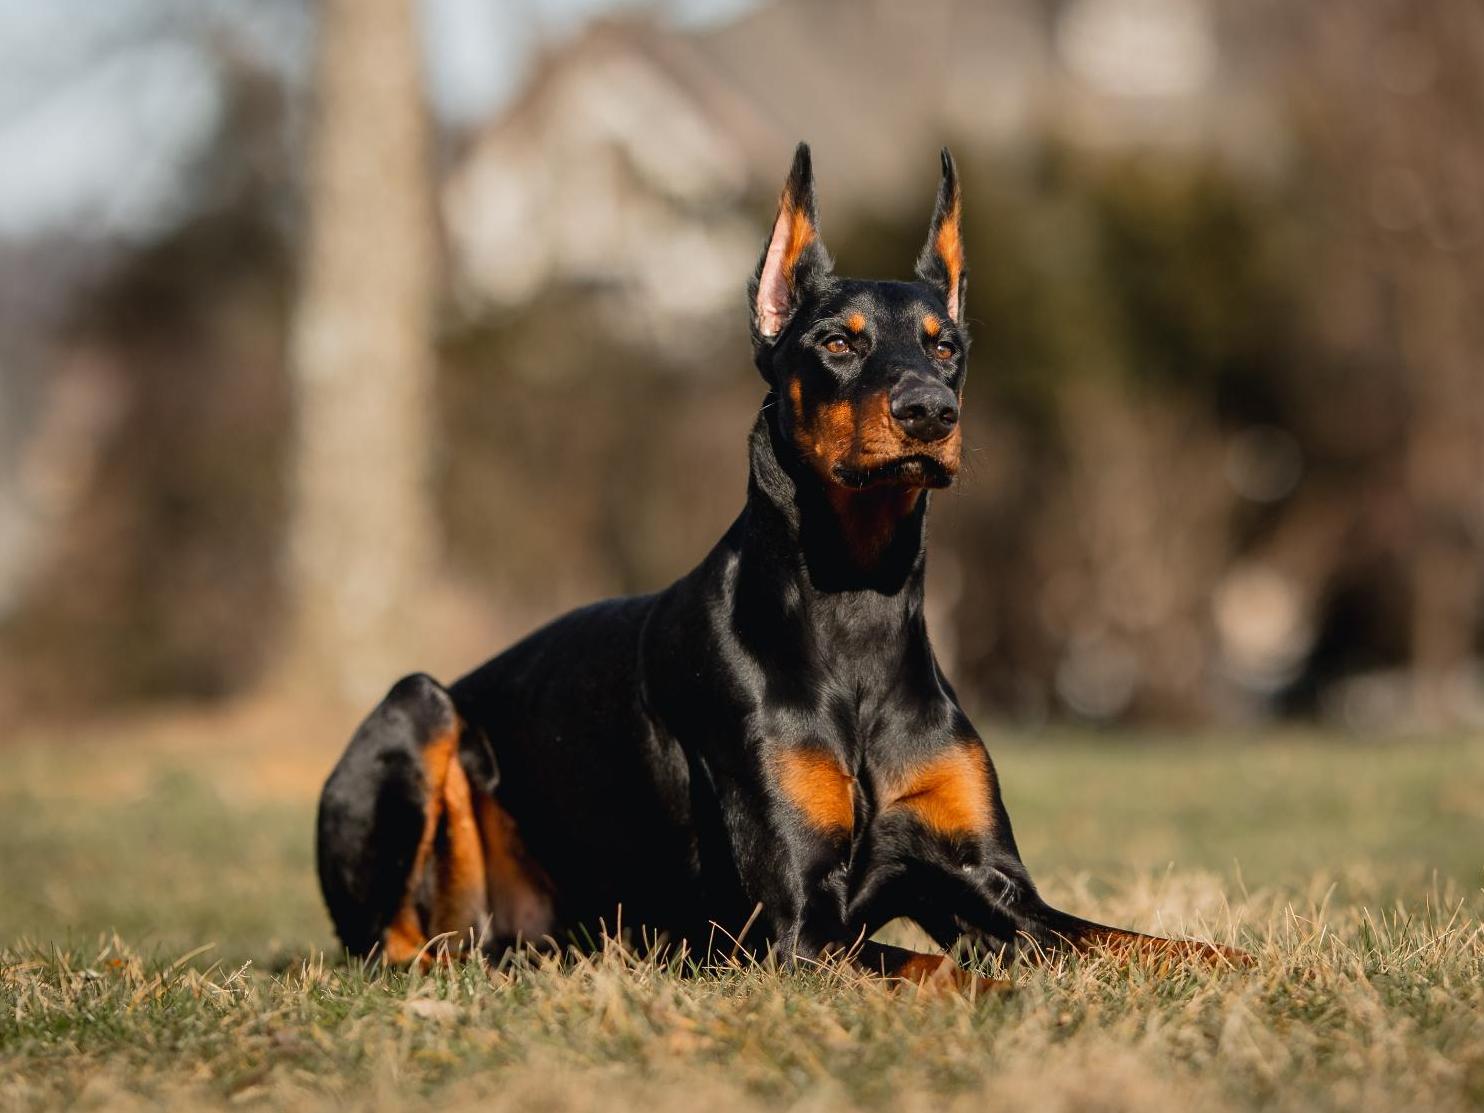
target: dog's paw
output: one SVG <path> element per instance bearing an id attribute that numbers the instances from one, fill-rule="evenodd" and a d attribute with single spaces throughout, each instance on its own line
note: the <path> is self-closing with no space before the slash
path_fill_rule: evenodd
<path id="1" fill-rule="evenodd" d="M 943 955 L 916 955 L 905 962 L 891 975 L 891 981 L 898 986 L 912 985 L 925 992 L 936 993 L 952 992 L 975 998 L 1002 995 L 1013 991 L 1013 985 L 1009 980 L 984 977 L 964 968 Z"/>

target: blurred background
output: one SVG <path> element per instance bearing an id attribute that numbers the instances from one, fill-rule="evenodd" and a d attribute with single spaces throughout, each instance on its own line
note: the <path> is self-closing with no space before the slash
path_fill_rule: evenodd
<path id="1" fill-rule="evenodd" d="M 763 392 L 748 352 L 744 292 L 796 140 L 814 144 L 824 238 L 847 274 L 906 277 L 927 226 L 942 143 L 954 147 L 965 182 L 972 354 L 963 483 L 933 502 L 930 609 L 939 655 L 973 709 L 1026 730 L 1050 723 L 1228 725 L 1295 719 L 1360 731 L 1484 724 L 1484 312 L 1484 10 L 1471 0 L 1363 0 L 1320 6 L 1276 0 L 664 0 L 119 0 L 79 6 L 0 0 L 0 720 L 47 723 L 268 698 L 368 704 L 399 674 L 423 667 L 449 680 L 555 612 L 601 595 L 657 589 L 695 564 L 742 506 L 745 434 Z"/>

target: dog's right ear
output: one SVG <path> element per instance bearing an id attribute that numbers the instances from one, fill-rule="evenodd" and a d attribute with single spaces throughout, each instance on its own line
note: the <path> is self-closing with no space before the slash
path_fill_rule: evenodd
<path id="1" fill-rule="evenodd" d="M 799 304 L 801 292 L 831 272 L 832 263 L 819 238 L 810 149 L 802 141 L 797 147 L 790 174 L 783 189 L 774 226 L 749 288 L 754 339 L 758 343 L 770 341 L 778 336 Z"/>

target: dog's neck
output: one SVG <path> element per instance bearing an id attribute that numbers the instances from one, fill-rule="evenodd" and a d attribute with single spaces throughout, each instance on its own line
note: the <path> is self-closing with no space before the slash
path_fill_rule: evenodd
<path id="1" fill-rule="evenodd" d="M 921 611 L 925 561 L 925 523 L 929 498 L 926 490 L 888 485 L 854 492 L 825 482 L 799 455 L 777 427 L 775 398 L 769 395 L 749 437 L 748 544 L 744 546 L 744 559 L 765 562 L 778 574 L 797 580 L 806 596 L 875 595 Z"/>

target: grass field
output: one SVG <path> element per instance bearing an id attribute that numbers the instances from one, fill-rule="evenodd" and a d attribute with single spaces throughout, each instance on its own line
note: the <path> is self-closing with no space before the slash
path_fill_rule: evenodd
<path id="1" fill-rule="evenodd" d="M 324 744 L 302 750 L 269 725 L 223 734 L 210 723 L 185 720 L 16 741 L 0 750 L 0 1109 L 121 1106 L 402 1107 L 593 1110 L 915 1109 L 1466 1109 L 1484 1107 L 1484 739 L 1358 743 L 1309 736 L 1152 742 L 1085 736 L 992 746 L 1024 854 L 1049 897 L 1074 911 L 1130 926 L 1239 942 L 1259 956 L 1253 972 L 1128 968 L 1097 958 L 1014 972 L 1015 995 L 983 1002 L 884 988 L 835 969 L 787 973 L 741 968 L 693 978 L 616 952 L 564 967 L 487 971 L 474 964 L 429 975 L 371 973 L 336 963 L 312 876 L 310 836 L 314 792 L 334 753 Z"/>

